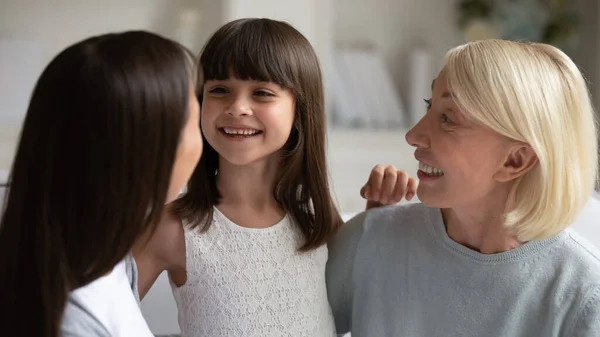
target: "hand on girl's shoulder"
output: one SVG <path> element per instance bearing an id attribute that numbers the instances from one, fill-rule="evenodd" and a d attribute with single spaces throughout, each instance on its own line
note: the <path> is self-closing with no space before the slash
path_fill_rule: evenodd
<path id="1" fill-rule="evenodd" d="M 378 165 L 373 168 L 367 181 L 360 191 L 360 195 L 367 200 L 366 210 L 378 207 L 395 204 L 399 202 L 404 198 L 409 201 L 415 196 L 418 185 L 418 180 L 409 176 L 406 172 L 402 171 L 391 165 Z"/>

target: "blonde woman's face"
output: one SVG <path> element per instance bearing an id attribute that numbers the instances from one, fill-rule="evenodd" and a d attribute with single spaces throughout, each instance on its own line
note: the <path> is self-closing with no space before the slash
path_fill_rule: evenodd
<path id="1" fill-rule="evenodd" d="M 461 205 L 475 205 L 486 197 L 491 195 L 505 186 L 496 179 L 498 173 L 502 171 L 510 150 L 509 144 L 505 138 L 488 128 L 468 119 L 453 100 L 451 91 L 448 87 L 445 75 L 441 72 L 433 82 L 431 99 L 427 104 L 427 112 L 422 118 L 406 135 L 407 142 L 416 148 L 415 157 L 419 162 L 418 177 L 420 181 L 417 193 L 420 200 L 429 207 L 451 208 Z"/>

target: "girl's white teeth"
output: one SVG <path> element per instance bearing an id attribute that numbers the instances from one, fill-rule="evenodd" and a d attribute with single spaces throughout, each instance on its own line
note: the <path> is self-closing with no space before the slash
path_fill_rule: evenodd
<path id="1" fill-rule="evenodd" d="M 223 130 L 226 134 L 233 135 L 254 135 L 258 133 L 259 131 L 260 130 L 246 129 L 241 129 L 227 128 L 223 128 Z"/>
<path id="2" fill-rule="evenodd" d="M 441 169 L 430 166 L 420 162 L 419 165 L 419 169 L 427 175 L 432 176 L 439 176 L 443 175 L 443 171 Z"/>

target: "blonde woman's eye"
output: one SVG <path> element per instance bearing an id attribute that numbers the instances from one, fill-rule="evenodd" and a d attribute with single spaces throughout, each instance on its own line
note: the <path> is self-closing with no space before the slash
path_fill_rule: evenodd
<path id="1" fill-rule="evenodd" d="M 445 114 L 441 114 L 441 119 L 442 123 L 453 124 L 453 121 Z"/>

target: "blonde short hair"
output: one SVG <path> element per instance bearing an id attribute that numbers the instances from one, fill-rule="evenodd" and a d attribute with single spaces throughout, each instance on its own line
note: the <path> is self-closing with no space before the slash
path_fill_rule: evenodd
<path id="1" fill-rule="evenodd" d="M 468 43 L 452 49 L 446 54 L 444 70 L 450 89 L 458 106 L 471 118 L 510 139 L 529 144 L 537 154 L 538 162 L 532 169 L 518 179 L 510 199 L 506 216 L 506 226 L 521 242 L 546 238 L 556 234 L 571 224 L 590 197 L 598 177 L 598 142 L 594 112 L 586 82 L 578 68 L 568 56 L 551 45 L 491 39 Z"/>

